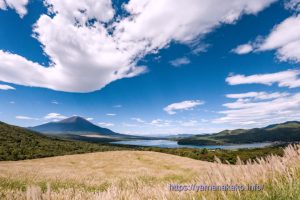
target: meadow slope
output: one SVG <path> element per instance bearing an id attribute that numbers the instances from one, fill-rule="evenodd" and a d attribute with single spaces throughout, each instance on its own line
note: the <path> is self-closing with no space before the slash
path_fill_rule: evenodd
<path id="1" fill-rule="evenodd" d="M 0 162 L 0 199 L 7 199 L 120 199 L 216 199 L 298 199 L 300 195 L 299 172 L 300 151 L 298 147 L 286 147 L 284 157 L 270 156 L 265 160 L 259 159 L 255 162 L 245 164 L 240 162 L 235 165 L 221 164 L 217 158 L 215 163 L 200 161 L 168 154 L 142 151 L 124 151 L 104 152 L 74 155 L 19 161 L 6 161 Z M 221 185 L 236 185 L 259 184 L 264 186 L 263 191 L 240 191 L 220 192 L 170 191 L 169 184 L 181 184 L 188 185 L 192 184 Z"/>

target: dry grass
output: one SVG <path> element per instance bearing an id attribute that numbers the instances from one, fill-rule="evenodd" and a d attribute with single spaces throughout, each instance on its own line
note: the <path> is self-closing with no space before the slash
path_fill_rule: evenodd
<path id="1" fill-rule="evenodd" d="M 299 146 L 289 146 L 285 151 L 284 157 L 270 156 L 265 159 L 259 159 L 255 162 L 249 163 L 238 163 L 234 165 L 224 165 L 219 162 L 211 163 L 166 154 L 151 152 L 127 151 L 93 153 L 87 154 L 55 157 L 24 161 L 0 162 L 0 199 L 79 199 L 120 199 L 124 200 L 147 199 L 241 199 L 289 199 L 299 199 L 300 192 L 299 177 L 300 152 Z M 169 191 L 169 184 L 177 184 L 232 185 L 265 184 L 264 190 L 259 192 L 199 192 L 191 191 L 187 192 Z"/>

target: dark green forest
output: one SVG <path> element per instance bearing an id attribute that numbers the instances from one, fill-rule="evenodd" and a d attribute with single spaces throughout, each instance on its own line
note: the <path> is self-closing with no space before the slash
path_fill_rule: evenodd
<path id="1" fill-rule="evenodd" d="M 26 129 L 10 125 L 0 122 L 0 160 L 18 160 L 39 158 L 46 157 L 62 155 L 75 154 L 91 152 L 109 151 L 116 150 L 123 150 L 128 148 L 122 147 L 92 143 L 77 141 L 66 140 L 64 139 L 46 136 Z"/>

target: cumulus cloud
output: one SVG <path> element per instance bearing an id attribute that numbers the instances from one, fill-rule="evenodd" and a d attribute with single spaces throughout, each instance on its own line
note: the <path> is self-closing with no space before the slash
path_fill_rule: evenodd
<path id="1" fill-rule="evenodd" d="M 300 62 L 300 15 L 296 16 L 293 16 L 288 18 L 282 22 L 278 25 L 274 27 L 272 31 L 262 43 L 257 50 L 261 51 L 272 50 L 277 50 L 277 57 L 282 61 L 291 61 Z"/>
<path id="2" fill-rule="evenodd" d="M 183 58 L 178 58 L 174 60 L 170 61 L 170 64 L 174 66 L 175 67 L 179 67 L 180 66 L 189 64 L 191 61 L 186 57 L 181 57 Z"/>
<path id="3" fill-rule="evenodd" d="M 15 90 L 15 88 L 13 87 L 8 85 L 0 84 L 0 90 Z"/>
<path id="4" fill-rule="evenodd" d="M 226 78 L 226 82 L 230 84 L 230 85 L 249 84 L 258 84 L 271 85 L 276 83 L 280 87 L 286 87 L 293 88 L 300 87 L 300 80 L 299 76 L 300 74 L 300 70 L 285 70 L 287 71 L 275 72 L 277 73 L 263 74 L 259 74 L 247 76 L 243 75 L 232 75 Z"/>
<path id="5" fill-rule="evenodd" d="M 276 51 L 276 57 L 281 61 L 300 62 L 300 15 L 293 15 L 274 27 L 269 35 L 262 39 L 261 38 L 251 44 L 241 45 L 236 48 L 235 52 L 239 54 L 243 54 L 248 53 L 252 51 L 258 52 L 274 50 Z M 299 4 L 297 4 L 297 5 L 299 9 Z"/>
<path id="6" fill-rule="evenodd" d="M 5 10 L 8 8 L 13 9 L 16 11 L 21 18 L 25 16 L 27 13 L 27 9 L 26 7 L 29 2 L 29 0 L 0 0 L 0 9 Z"/>
<path id="7" fill-rule="evenodd" d="M 177 102 L 179 103 L 174 103 L 169 105 L 164 108 L 164 111 L 171 115 L 176 114 L 177 111 L 188 110 L 192 110 L 196 107 L 200 105 L 204 104 L 204 101 L 198 100 L 186 100 L 188 101 Z"/>
<path id="8" fill-rule="evenodd" d="M 53 121 L 57 121 L 67 118 L 67 117 L 58 113 L 51 113 L 47 114 L 45 117 L 44 115 L 44 119 Z"/>
<path id="9" fill-rule="evenodd" d="M 93 0 L 72 1 L 68 0 L 45 0 L 50 14 L 42 14 L 34 26 L 33 30 L 35 38 L 40 42 L 44 52 L 52 63 L 48 66 L 43 66 L 19 55 L 4 51 L 0 51 L 0 80 L 5 82 L 28 86 L 40 87 L 69 92 L 89 92 L 101 89 L 108 84 L 119 79 L 133 77 L 147 71 L 146 67 L 137 65 L 139 60 L 148 54 L 155 53 L 159 50 L 168 46 L 172 41 L 185 44 L 202 37 L 221 24 L 234 24 L 243 14 L 256 14 L 277 0 L 234 0 L 227 2 L 220 0 L 209 1 L 205 0 L 179 0 L 175 3 L 171 0 L 149 0 L 143 1 L 131 0 L 123 6 L 129 15 L 115 17 L 115 13 L 110 0 L 97 1 Z"/>
<path id="10" fill-rule="evenodd" d="M 111 2 L 107 0 L 101 1 L 94 0 L 76 2 L 67 0 L 59 1 L 48 1 L 47 2 L 51 15 L 42 14 L 34 26 L 34 36 L 42 45 L 44 51 L 52 62 L 51 66 L 42 66 L 18 55 L 2 51 L 0 53 L 0 80 L 28 86 L 43 87 L 58 90 L 72 92 L 87 92 L 100 89 L 109 83 L 117 79 L 135 76 L 145 71 L 145 67 L 136 67 L 135 62 L 132 58 L 132 51 L 127 51 L 117 43 L 103 25 L 113 18 L 114 11 L 111 6 Z M 97 20 L 92 24 L 87 23 L 92 19 Z"/>
<path id="11" fill-rule="evenodd" d="M 237 46 L 234 50 L 233 48 L 232 52 L 233 52 L 240 55 L 249 53 L 253 51 L 253 48 L 251 44 L 244 44 L 242 45 Z"/>

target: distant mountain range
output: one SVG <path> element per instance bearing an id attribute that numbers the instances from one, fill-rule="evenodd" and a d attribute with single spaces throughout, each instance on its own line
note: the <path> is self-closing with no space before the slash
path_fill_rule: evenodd
<path id="1" fill-rule="evenodd" d="M 296 121 L 291 121 L 283 123 L 270 125 L 266 127 L 262 128 L 245 129 L 225 130 L 215 134 L 197 135 L 185 138 L 178 139 L 178 144 L 191 145 L 215 145 L 228 144 L 232 143 L 233 144 L 243 143 L 266 142 L 299 142 L 300 140 L 300 122 Z"/>
<path id="2" fill-rule="evenodd" d="M 154 138 L 146 137 L 129 135 L 117 133 L 107 128 L 100 127 L 81 117 L 77 116 L 75 116 L 56 122 L 51 122 L 33 127 L 29 127 L 28 129 L 48 135 L 53 135 L 66 138 L 71 139 L 96 142 L 109 142 L 118 140 L 131 139 L 152 139 Z"/>

